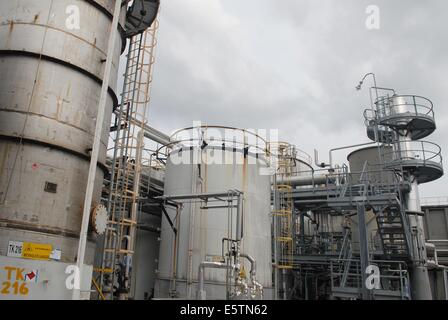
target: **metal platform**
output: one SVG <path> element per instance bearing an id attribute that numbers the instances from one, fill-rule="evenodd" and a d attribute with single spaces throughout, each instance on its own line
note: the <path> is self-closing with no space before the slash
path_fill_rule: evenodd
<path id="1" fill-rule="evenodd" d="M 421 160 L 413 159 L 407 160 L 398 160 L 391 162 L 386 165 L 386 168 L 391 169 L 401 169 L 404 171 L 410 172 L 417 180 L 419 184 L 430 182 L 438 179 L 443 176 L 444 172 L 442 164 L 438 162 Z"/>
<path id="2" fill-rule="evenodd" d="M 385 168 L 392 170 L 400 170 L 411 173 L 417 180 L 419 184 L 433 181 L 440 178 L 444 173 L 440 146 L 434 143 L 426 141 L 411 141 L 401 140 L 403 141 L 393 142 L 391 151 L 385 154 L 386 158 L 392 159 L 385 164 Z"/>
<path id="3" fill-rule="evenodd" d="M 395 130 L 404 130 L 410 133 L 410 138 L 413 140 L 423 139 L 433 133 L 436 128 L 432 102 L 426 98 L 414 95 L 395 95 L 390 97 L 388 96 L 382 98 L 377 101 L 376 119 L 378 125 L 389 127 Z"/>

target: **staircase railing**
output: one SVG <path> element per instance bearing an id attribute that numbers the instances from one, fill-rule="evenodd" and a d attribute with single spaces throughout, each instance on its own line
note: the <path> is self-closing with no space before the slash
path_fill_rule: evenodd
<path id="1" fill-rule="evenodd" d="M 350 238 L 350 234 L 349 229 L 346 229 L 346 230 L 343 243 L 339 257 L 339 261 L 343 261 L 343 273 L 341 281 L 341 286 L 345 286 L 348 276 L 350 269 L 351 262 L 353 253 Z"/>
<path id="2" fill-rule="evenodd" d="M 409 275 L 406 263 L 402 261 L 374 260 L 369 263 L 378 267 L 380 271 L 379 278 L 379 282 L 380 288 L 376 288 L 372 289 L 373 298 L 376 295 L 396 297 L 405 300 L 410 298 L 409 285 Z M 362 272 L 359 259 L 335 259 L 330 261 L 331 279 L 331 286 L 334 290 L 340 288 L 349 288 L 356 289 L 353 294 L 356 296 L 360 293 L 362 288 L 365 284 L 362 283 Z M 350 268 L 342 267 L 347 264 Z"/>

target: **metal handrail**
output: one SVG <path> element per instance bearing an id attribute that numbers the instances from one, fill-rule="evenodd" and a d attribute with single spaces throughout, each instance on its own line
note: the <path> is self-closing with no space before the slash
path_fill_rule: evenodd
<path id="1" fill-rule="evenodd" d="M 262 154 L 270 154 L 269 149 L 269 144 L 266 139 L 251 131 L 234 127 L 211 125 L 203 125 L 199 126 L 183 128 L 176 131 L 171 135 L 170 139 L 172 142 L 165 147 L 172 149 L 177 147 L 181 148 L 183 147 L 200 146 L 205 137 L 207 137 L 207 131 L 216 130 L 230 130 L 238 134 L 242 135 L 242 137 L 238 137 L 237 135 L 232 135 L 232 140 L 226 139 L 226 135 L 220 135 L 217 137 L 212 136 L 207 138 L 214 138 L 206 141 L 209 146 L 216 146 L 221 147 L 224 143 L 226 147 L 241 148 L 252 148 Z M 195 130 L 200 130 L 201 134 L 197 136 L 188 133 Z M 187 133 L 189 138 L 178 138 L 181 133 Z M 251 140 L 256 141 L 253 144 Z"/>
<path id="2" fill-rule="evenodd" d="M 406 111 L 417 116 L 420 115 L 425 115 L 434 118 L 433 103 L 428 99 L 424 97 L 415 95 L 396 95 L 392 96 L 386 96 L 378 99 L 376 103 L 379 117 L 387 117 L 393 115 L 398 115 L 406 112 L 397 112 L 399 107 L 405 107 L 406 110 L 411 110 L 414 112 Z M 396 104 L 392 103 L 394 98 L 404 98 L 405 103 Z M 411 101 L 408 101 L 410 97 Z"/>
<path id="3" fill-rule="evenodd" d="M 362 281 L 362 276 L 360 268 L 360 263 L 359 259 L 330 259 L 331 281 L 331 286 L 334 287 L 338 282 L 340 286 L 347 287 L 346 285 L 349 278 L 355 282 L 350 284 L 359 289 Z M 405 296 L 406 286 L 406 281 L 408 281 L 407 263 L 403 261 L 385 260 L 374 260 L 369 263 L 381 267 L 380 279 L 399 280 L 399 289 L 403 297 Z M 345 269 L 348 267 L 355 269 L 355 273 Z M 386 266 L 393 266 L 393 269 L 383 268 Z M 336 283 L 334 279 L 338 280 Z"/>
<path id="4" fill-rule="evenodd" d="M 271 156 L 280 156 L 279 151 L 281 147 L 288 150 L 287 154 L 290 154 L 292 159 L 303 163 L 312 168 L 313 161 L 311 155 L 310 155 L 306 152 L 300 149 L 296 146 L 287 142 L 279 141 L 275 141 L 277 142 L 269 142 L 267 143 L 269 151 Z"/>
<path id="5" fill-rule="evenodd" d="M 376 111 L 371 109 L 365 109 L 363 113 L 364 119 L 365 119 L 364 121 L 366 126 L 370 126 L 370 122 L 376 120 Z M 371 115 L 368 114 L 370 113 Z"/>
<path id="6" fill-rule="evenodd" d="M 377 111 L 375 110 L 369 109 L 365 109 L 363 113 L 365 126 L 368 127 L 376 126 L 377 127 L 379 131 L 390 131 L 389 127 L 388 127 L 384 125 L 380 125 L 378 124 L 378 120 Z"/>
<path id="7" fill-rule="evenodd" d="M 441 165 L 442 161 L 441 147 L 437 144 L 432 142 L 419 140 L 417 141 L 405 140 L 407 141 L 399 141 L 392 144 L 394 146 L 392 151 L 386 152 L 384 155 L 387 160 L 387 156 L 391 156 L 392 161 L 398 161 L 396 160 L 404 161 L 412 159 L 413 160 L 420 160 L 425 163 L 429 161 L 437 163 Z M 406 148 L 401 148 L 403 144 Z M 413 156 L 409 156 L 410 153 Z"/>

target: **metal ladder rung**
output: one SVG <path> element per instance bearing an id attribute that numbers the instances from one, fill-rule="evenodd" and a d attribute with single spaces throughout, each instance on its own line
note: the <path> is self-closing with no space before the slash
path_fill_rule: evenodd
<path id="1" fill-rule="evenodd" d="M 117 253 L 122 254 L 134 254 L 134 251 L 132 250 L 123 249 L 119 249 L 118 251 L 117 249 Z"/>

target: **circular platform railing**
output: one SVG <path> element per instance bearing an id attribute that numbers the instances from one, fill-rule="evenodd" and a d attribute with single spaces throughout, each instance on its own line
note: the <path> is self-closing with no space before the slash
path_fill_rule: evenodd
<path id="1" fill-rule="evenodd" d="M 387 159 L 389 155 L 393 162 L 400 162 L 404 164 L 408 162 L 420 163 L 421 165 L 425 166 L 429 164 L 434 164 L 442 166 L 442 162 L 441 147 L 433 142 L 423 141 L 415 141 L 407 140 L 393 143 L 392 146 L 393 146 L 392 151 L 385 153 L 385 158 Z"/>
<path id="2" fill-rule="evenodd" d="M 428 99 L 424 97 L 413 95 L 395 95 L 380 98 L 376 102 L 378 113 L 377 115 L 379 119 L 399 117 L 401 116 L 412 117 L 418 117 L 422 116 L 434 119 L 433 103 Z"/>

